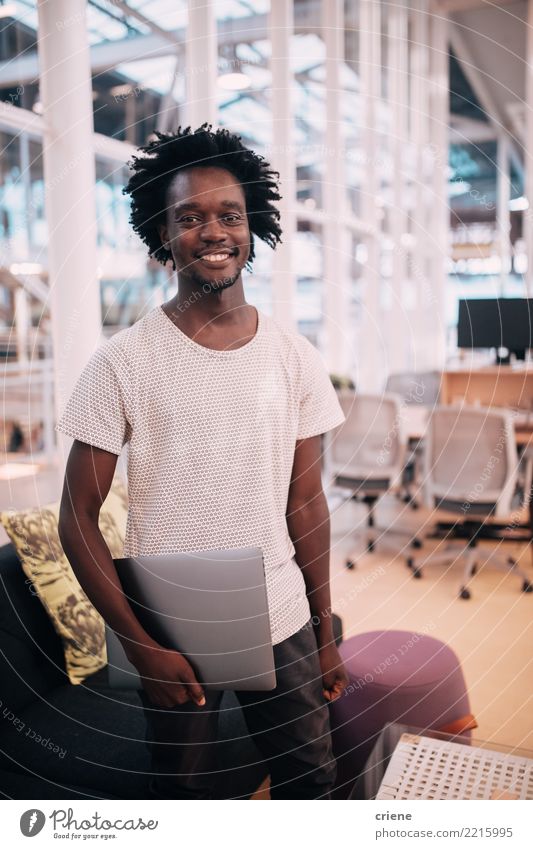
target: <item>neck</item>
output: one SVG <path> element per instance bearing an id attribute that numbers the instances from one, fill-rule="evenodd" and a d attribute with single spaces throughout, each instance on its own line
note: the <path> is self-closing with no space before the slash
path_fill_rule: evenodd
<path id="1" fill-rule="evenodd" d="M 250 308 L 246 301 L 241 276 L 231 287 L 217 291 L 203 292 L 202 287 L 195 286 L 188 280 L 178 279 L 178 293 L 165 305 L 168 313 L 176 324 L 183 330 L 199 328 L 208 325 L 225 326 L 239 324 L 247 319 Z"/>

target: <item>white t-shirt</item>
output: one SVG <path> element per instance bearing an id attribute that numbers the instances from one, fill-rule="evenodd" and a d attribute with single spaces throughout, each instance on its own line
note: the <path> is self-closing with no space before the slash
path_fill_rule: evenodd
<path id="1" fill-rule="evenodd" d="M 257 546 L 263 550 L 273 644 L 288 638 L 307 622 L 310 614 L 302 573 L 293 558 L 294 552 L 285 517 L 296 440 L 324 433 L 342 423 L 344 417 L 319 353 L 303 336 L 282 329 L 273 319 L 259 313 L 257 333 L 246 345 L 234 350 L 213 350 L 200 345 L 179 330 L 159 306 L 129 328 L 118 333 L 97 350 L 85 368 L 56 428 L 75 439 L 118 455 L 128 442 L 128 482 L 129 506 L 124 554 L 130 556 Z"/>

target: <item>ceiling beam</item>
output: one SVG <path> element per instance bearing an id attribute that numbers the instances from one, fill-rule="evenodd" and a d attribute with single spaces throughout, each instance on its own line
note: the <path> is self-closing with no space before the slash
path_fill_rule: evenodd
<path id="1" fill-rule="evenodd" d="M 467 79 L 476 95 L 481 106 L 495 130 L 496 137 L 503 133 L 509 138 L 509 155 L 519 173 L 523 174 L 524 168 L 521 155 L 516 140 L 508 128 L 506 119 L 501 113 L 494 100 L 485 79 L 484 75 L 479 69 L 471 54 L 461 31 L 457 25 L 450 21 L 449 30 L 449 40 L 454 53 Z"/>
<path id="2" fill-rule="evenodd" d="M 153 33 L 160 36 L 163 40 L 168 41 L 175 46 L 181 45 L 182 41 L 178 39 L 172 31 L 161 28 L 153 21 L 140 12 L 132 8 L 123 0 L 113 0 L 113 5 L 117 8 L 124 12 L 127 17 L 131 17 L 148 27 Z"/>
<path id="3" fill-rule="evenodd" d="M 148 35 L 142 35 L 94 45 L 90 48 L 91 68 L 93 75 L 111 70 L 120 64 L 131 61 L 154 58 L 175 54 L 176 46 L 185 45 L 187 34 L 185 27 L 176 30 L 162 31 L 146 17 L 146 25 L 159 30 Z M 268 14 L 255 14 L 248 17 L 218 21 L 218 43 L 237 44 L 244 41 L 264 40 L 269 38 L 268 21 Z M 20 84 L 38 83 L 39 71 L 37 52 L 31 51 L 0 64 L 0 88 L 14 87 Z M 313 28 L 317 13 L 320 8 L 320 0 L 311 0 L 307 3 L 296 3 L 294 9 L 294 31 L 299 34 Z M 129 14 L 133 14 L 133 10 L 122 0 L 115 0 L 114 4 Z"/>

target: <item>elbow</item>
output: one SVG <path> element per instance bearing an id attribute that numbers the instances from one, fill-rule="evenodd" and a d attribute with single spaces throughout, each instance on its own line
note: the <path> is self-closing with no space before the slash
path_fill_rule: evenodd
<path id="1" fill-rule="evenodd" d="M 69 541 L 72 536 L 72 530 L 75 525 L 75 519 L 72 509 L 68 507 L 62 502 L 60 508 L 58 523 L 58 533 L 59 539 L 64 550 L 68 549 Z"/>
<path id="2" fill-rule="evenodd" d="M 91 512 L 80 508 L 75 508 L 71 503 L 67 502 L 63 499 L 60 508 L 58 522 L 58 533 L 61 544 L 66 553 L 75 544 L 84 533 L 84 528 L 87 528 L 87 524 L 98 524 L 98 513 L 93 521 Z"/>
<path id="3" fill-rule="evenodd" d="M 287 515 L 302 515 L 313 514 L 317 512 L 323 513 L 324 509 L 328 510 L 327 503 L 323 489 L 318 492 L 308 494 L 295 498 L 289 498 L 287 506 Z"/>

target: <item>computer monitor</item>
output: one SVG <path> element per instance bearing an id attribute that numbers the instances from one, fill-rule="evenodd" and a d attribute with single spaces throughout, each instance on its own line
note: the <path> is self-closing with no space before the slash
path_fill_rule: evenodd
<path id="1" fill-rule="evenodd" d="M 506 348 L 510 353 L 514 353 L 517 359 L 524 359 L 526 350 L 533 347 L 533 300 L 524 298 L 494 298 L 490 299 L 465 299 L 459 301 L 458 334 L 458 348 L 492 348 L 497 349 Z M 508 357 L 498 357 L 498 362 L 509 361 Z"/>

